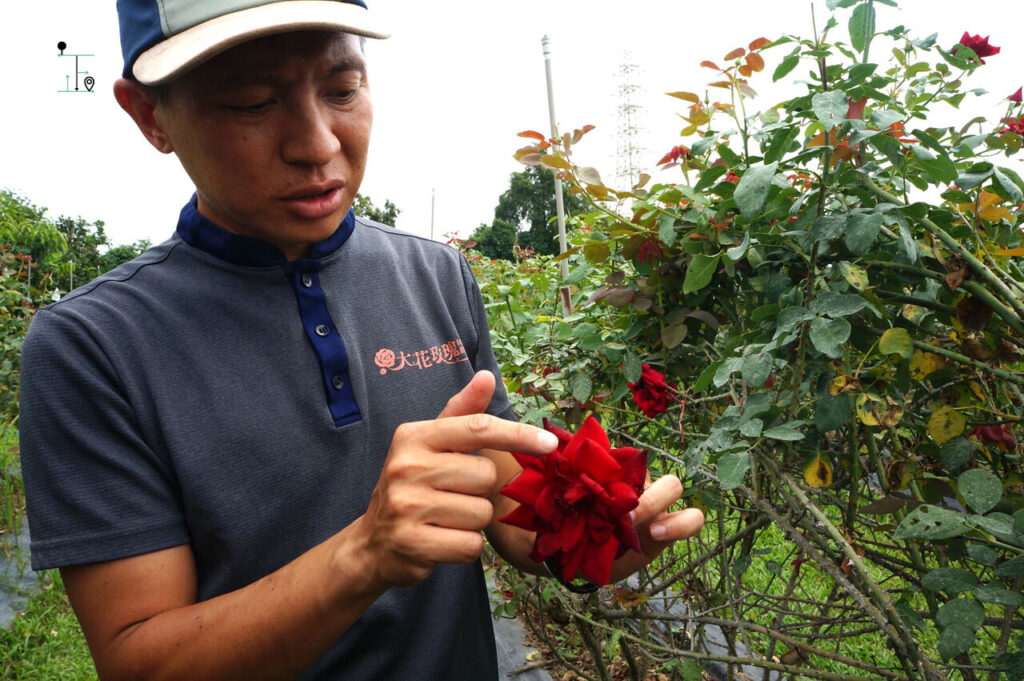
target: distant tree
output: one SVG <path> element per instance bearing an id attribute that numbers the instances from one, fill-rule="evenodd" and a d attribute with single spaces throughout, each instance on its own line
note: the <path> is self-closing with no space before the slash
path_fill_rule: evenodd
<path id="1" fill-rule="evenodd" d="M 471 235 L 470 240 L 477 242 L 476 249 L 489 257 L 513 260 L 513 246 L 516 242 L 521 248 L 530 248 L 538 254 L 555 255 L 559 249 L 557 238 L 556 207 L 553 172 L 544 166 L 530 166 L 524 170 L 510 175 L 509 187 L 499 198 L 494 220 L 491 225 L 482 225 Z M 581 197 L 565 193 L 563 197 L 566 215 L 571 216 L 584 211 L 587 205 Z M 515 230 L 510 239 L 509 227 Z"/>
<path id="2" fill-rule="evenodd" d="M 389 200 L 385 200 L 384 208 L 377 208 L 369 197 L 357 193 L 353 206 L 355 213 L 360 216 L 394 227 L 398 216 L 401 211 Z"/>
<path id="3" fill-rule="evenodd" d="M 149 239 L 142 239 L 130 244 L 114 246 L 110 248 L 100 256 L 100 271 L 105 272 L 111 270 L 122 264 L 130 261 L 139 256 L 152 245 Z"/>
<path id="4" fill-rule="evenodd" d="M 55 261 L 66 251 L 66 241 L 59 230 L 45 216 L 46 209 L 34 206 L 25 198 L 4 189 L 0 189 L 0 244 L 6 245 L 11 251 L 28 256 L 37 264 L 43 264 Z"/>

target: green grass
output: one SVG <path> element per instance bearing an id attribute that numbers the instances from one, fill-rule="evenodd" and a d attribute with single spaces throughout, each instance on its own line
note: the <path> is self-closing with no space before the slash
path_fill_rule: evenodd
<path id="1" fill-rule="evenodd" d="M 82 632 L 69 604 L 58 571 L 47 571 L 41 575 L 43 589 L 31 597 L 23 613 L 16 617 L 9 629 L 0 628 L 0 678 L 4 681 L 76 681 L 96 679 L 96 673 Z M 18 457 L 16 429 L 12 426 L 0 427 L 0 537 L 19 528 L 24 510 L 22 483 L 19 476 L 10 473 Z M 18 560 L 28 561 L 28 556 L 19 556 Z"/>
<path id="2" fill-rule="evenodd" d="M 83 681 L 96 679 L 96 673 L 83 634 L 66 598 L 58 572 L 52 571 L 44 574 L 44 588 L 31 599 L 24 613 L 15 619 L 10 629 L 0 629 L 0 680 L 9 681 Z"/>

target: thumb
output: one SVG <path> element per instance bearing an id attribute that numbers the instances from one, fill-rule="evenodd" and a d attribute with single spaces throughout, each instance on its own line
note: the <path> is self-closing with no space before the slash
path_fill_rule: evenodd
<path id="1" fill-rule="evenodd" d="M 437 418 L 464 416 L 483 412 L 488 406 L 495 389 L 495 377 L 491 372 L 483 370 L 476 373 L 467 385 L 450 399 Z"/>

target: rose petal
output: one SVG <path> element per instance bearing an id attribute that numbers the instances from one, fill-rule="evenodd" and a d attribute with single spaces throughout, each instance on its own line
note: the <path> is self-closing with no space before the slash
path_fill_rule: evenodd
<path id="1" fill-rule="evenodd" d="M 502 494 L 517 502 L 532 506 L 548 482 L 547 478 L 540 472 L 533 469 L 524 469 L 520 474 L 501 490 Z"/>
<path id="2" fill-rule="evenodd" d="M 573 580 L 580 571 L 580 567 L 588 551 L 592 548 L 585 536 L 582 541 L 570 550 L 562 552 L 559 556 L 559 566 L 561 569 L 562 580 L 566 582 Z"/>
<path id="3" fill-rule="evenodd" d="M 546 418 L 542 420 L 544 429 L 556 435 L 557 438 L 560 444 L 559 449 L 570 441 L 573 437 L 571 433 L 551 423 Z"/>
<path id="4" fill-rule="evenodd" d="M 646 451 L 628 447 L 611 450 L 610 454 L 618 463 L 623 470 L 622 479 L 626 482 L 640 487 L 641 489 L 646 479 L 647 469 L 647 455 Z"/>
<path id="5" fill-rule="evenodd" d="M 634 487 L 622 482 L 613 482 L 607 488 L 607 493 L 609 498 L 608 507 L 608 511 L 609 517 L 616 518 L 623 516 L 638 506 L 638 495 Z"/>
<path id="6" fill-rule="evenodd" d="M 545 457 L 520 453 L 516 452 L 511 452 L 512 455 L 521 466 L 525 469 L 529 469 L 543 471 L 545 467 Z"/>
<path id="7" fill-rule="evenodd" d="M 591 547 L 581 564 L 581 571 L 592 583 L 603 586 L 610 582 L 611 571 L 614 558 L 620 544 L 615 538 L 611 538 L 604 543 Z"/>
<path id="8" fill-rule="evenodd" d="M 561 534 L 557 532 L 551 532 L 547 533 L 538 533 L 535 543 L 535 549 L 543 556 L 545 560 L 549 557 L 559 554 L 562 550 L 562 543 Z"/>
<path id="9" fill-rule="evenodd" d="M 556 485 L 547 485 L 536 498 L 533 507 L 535 513 L 550 525 L 553 529 L 558 530 L 561 524 L 563 513 L 558 503 L 560 495 L 560 491 Z"/>
<path id="10" fill-rule="evenodd" d="M 620 465 L 610 454 L 608 448 L 602 448 L 599 443 L 591 439 L 577 437 L 566 451 L 566 455 L 570 460 L 575 471 L 580 474 L 587 474 L 595 480 L 603 483 L 607 481 L 621 478 L 622 470 Z"/>
<path id="11" fill-rule="evenodd" d="M 534 512 L 527 506 L 520 505 L 499 520 L 501 522 L 528 530 L 534 531 L 538 530 L 543 526 L 538 523 L 538 518 Z"/>
<path id="12" fill-rule="evenodd" d="M 638 552 L 643 552 L 636 529 L 628 515 L 623 515 L 618 520 L 615 531 L 615 535 L 622 544 Z"/>
<path id="13" fill-rule="evenodd" d="M 582 541 L 587 525 L 585 518 L 578 516 L 566 516 L 565 520 L 559 533 L 561 544 L 560 549 L 563 551 L 569 550 L 577 545 Z"/>
<path id="14" fill-rule="evenodd" d="M 605 452 L 611 449 L 611 445 L 606 433 L 597 420 L 591 415 L 589 415 L 577 433 L 576 437 L 580 437 L 592 440 L 598 444 Z"/>

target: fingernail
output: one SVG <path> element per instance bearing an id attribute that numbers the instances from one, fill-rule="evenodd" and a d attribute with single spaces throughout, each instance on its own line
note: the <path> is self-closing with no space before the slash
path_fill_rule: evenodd
<path id="1" fill-rule="evenodd" d="M 552 450 L 558 445 L 558 439 L 556 435 L 547 431 L 540 431 L 538 434 L 538 443 L 544 450 Z"/>
<path id="2" fill-rule="evenodd" d="M 653 539 L 658 540 L 662 539 L 666 535 L 667 531 L 665 526 L 660 524 L 655 524 L 650 526 L 650 534 Z"/>

